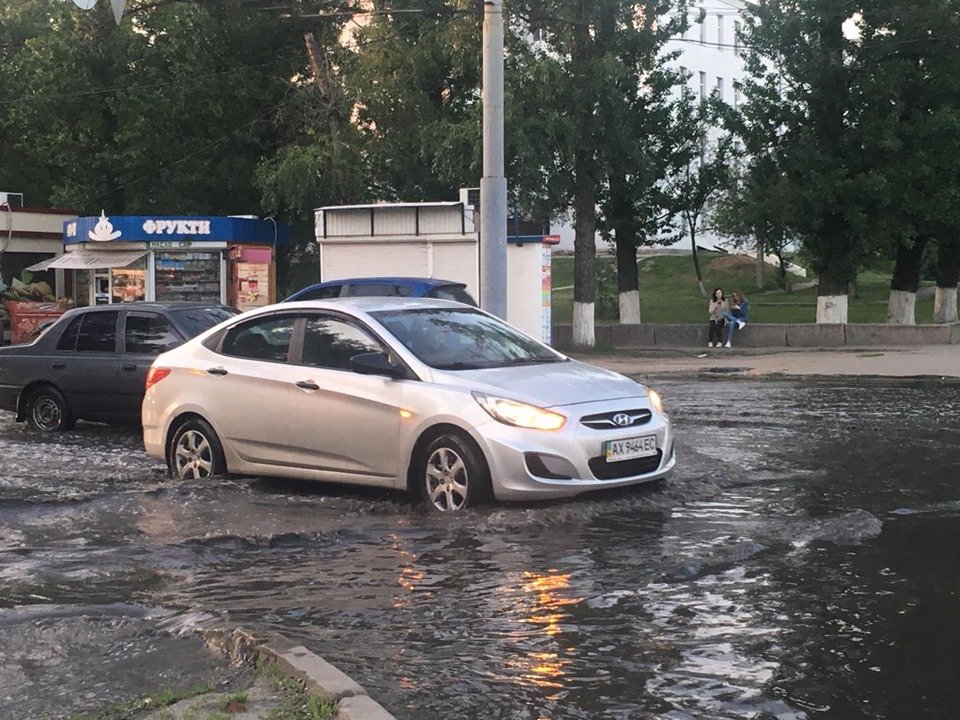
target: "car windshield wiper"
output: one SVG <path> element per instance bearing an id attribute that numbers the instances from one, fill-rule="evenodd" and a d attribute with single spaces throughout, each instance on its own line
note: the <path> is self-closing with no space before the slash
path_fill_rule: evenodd
<path id="1" fill-rule="evenodd" d="M 484 365 L 477 365 L 476 363 L 458 362 L 436 365 L 432 366 L 439 370 L 449 370 L 453 371 L 462 370 L 470 370 L 481 369 L 490 366 Z"/>
<path id="2" fill-rule="evenodd" d="M 562 361 L 562 359 L 553 357 L 545 358 L 528 357 L 526 358 L 516 358 L 508 360 L 498 364 L 497 367 L 520 366 L 525 365 L 548 364 Z"/>

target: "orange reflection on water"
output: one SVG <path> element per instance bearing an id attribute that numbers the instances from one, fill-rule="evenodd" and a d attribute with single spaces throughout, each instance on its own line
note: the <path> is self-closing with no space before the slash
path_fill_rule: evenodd
<path id="1" fill-rule="evenodd" d="M 558 574 L 552 569 L 548 574 L 538 574 L 530 572 L 524 572 L 525 581 L 521 588 L 526 592 L 536 594 L 536 602 L 529 615 L 524 618 L 524 622 L 544 627 L 544 631 L 549 635 L 556 635 L 561 631 L 560 624 L 565 617 L 564 606 L 578 604 L 583 598 L 561 596 L 558 591 L 570 589 L 570 573 Z"/>

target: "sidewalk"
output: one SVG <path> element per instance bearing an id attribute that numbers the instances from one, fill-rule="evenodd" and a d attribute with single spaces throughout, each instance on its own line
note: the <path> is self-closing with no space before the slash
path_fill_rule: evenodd
<path id="1" fill-rule="evenodd" d="M 689 350 L 639 350 L 572 354 L 579 359 L 626 375 L 764 377 L 821 377 L 960 378 L 960 346 L 935 345 L 884 350 L 875 348 L 833 350 L 787 349 L 704 349 L 700 352 Z"/>

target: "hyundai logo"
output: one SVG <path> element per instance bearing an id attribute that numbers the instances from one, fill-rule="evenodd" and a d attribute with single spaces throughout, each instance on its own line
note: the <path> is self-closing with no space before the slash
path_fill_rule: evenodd
<path id="1" fill-rule="evenodd" d="M 632 418 L 628 414 L 624 413 L 618 413 L 612 417 L 612 421 L 618 426 L 622 427 L 626 427 L 632 424 Z"/>

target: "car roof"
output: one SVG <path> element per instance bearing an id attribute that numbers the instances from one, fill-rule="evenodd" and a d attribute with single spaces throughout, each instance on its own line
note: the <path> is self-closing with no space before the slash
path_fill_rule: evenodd
<path id="1" fill-rule="evenodd" d="M 395 276 L 380 276 L 378 277 L 346 278 L 336 280 L 332 280 L 314 284 L 308 287 L 312 288 L 346 284 L 364 283 L 401 284 L 418 284 L 433 287 L 449 285 L 465 286 L 465 283 L 455 281 L 436 278 L 405 277 Z"/>
<path id="2" fill-rule="evenodd" d="M 453 301 L 430 298 L 416 298 L 393 296 L 386 297 L 376 296 L 361 296 L 345 298 L 335 298 L 323 300 L 316 300 L 294 301 L 277 306 L 269 306 L 275 310 L 289 311 L 300 308 L 309 309 L 320 309 L 343 310 L 364 313 L 397 310 L 452 309 L 477 310 L 471 306 Z"/>
<path id="3" fill-rule="evenodd" d="M 220 303 L 193 301 L 138 301 L 136 302 L 118 303 L 102 305 L 77 307 L 73 310 L 85 312 L 100 312 L 124 309 L 170 310 L 191 309 L 218 307 L 225 307 Z"/>

